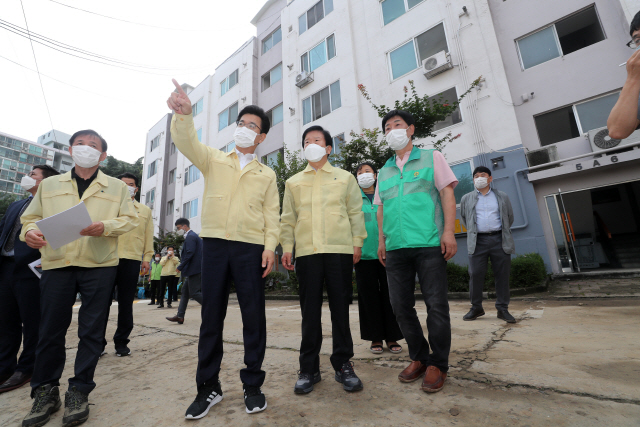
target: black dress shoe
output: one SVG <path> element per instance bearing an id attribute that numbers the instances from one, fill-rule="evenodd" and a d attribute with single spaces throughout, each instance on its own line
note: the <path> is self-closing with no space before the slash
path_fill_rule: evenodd
<path id="1" fill-rule="evenodd" d="M 470 310 L 463 318 L 464 321 L 471 321 L 476 319 L 481 316 L 485 315 L 485 311 L 481 308 L 473 308 L 473 306 Z"/>
<path id="2" fill-rule="evenodd" d="M 508 323 L 516 323 L 516 319 L 506 310 L 498 310 L 497 318 L 504 320 Z"/>
<path id="3" fill-rule="evenodd" d="M 12 373 L 5 373 L 7 374 L 0 375 L 0 384 L 4 383 L 7 380 L 14 374 Z"/>
<path id="4" fill-rule="evenodd" d="M 24 373 L 16 371 L 10 378 L 0 385 L 0 393 L 1 393 L 16 389 L 22 386 L 30 381 L 31 377 L 31 373 Z"/>

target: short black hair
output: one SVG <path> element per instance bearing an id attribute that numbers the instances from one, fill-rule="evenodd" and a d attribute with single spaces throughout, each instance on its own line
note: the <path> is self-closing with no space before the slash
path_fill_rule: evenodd
<path id="1" fill-rule="evenodd" d="M 32 169 L 40 169 L 44 179 L 55 175 L 59 175 L 61 173 L 60 172 L 56 170 L 56 169 L 49 165 L 43 164 L 45 165 L 34 165 Z"/>
<path id="2" fill-rule="evenodd" d="M 491 175 L 491 170 L 488 168 L 484 166 L 479 166 L 475 168 L 473 172 L 472 177 L 474 177 L 476 173 L 483 173 L 481 172 L 487 173 L 490 177 Z"/>
<path id="3" fill-rule="evenodd" d="M 176 226 L 181 225 L 185 225 L 188 227 L 190 227 L 190 221 L 186 218 L 183 217 L 176 220 L 175 223 Z"/>
<path id="4" fill-rule="evenodd" d="M 634 37 L 633 36 L 633 33 L 638 30 L 640 29 L 640 12 L 638 12 L 634 17 L 631 22 L 630 27 L 630 36 Z"/>
<path id="5" fill-rule="evenodd" d="M 372 169 L 374 174 L 376 174 L 378 173 L 377 169 L 373 163 L 369 161 L 367 161 L 360 163 L 356 168 L 356 176 L 362 167 L 366 165 L 370 166 Z"/>
<path id="6" fill-rule="evenodd" d="M 262 134 L 267 134 L 271 126 L 269 118 L 261 107 L 254 105 L 248 105 L 241 110 L 238 115 L 236 122 L 236 125 L 241 120 L 242 116 L 246 114 L 250 114 L 258 116 L 261 120 L 260 130 Z"/>
<path id="7" fill-rule="evenodd" d="M 304 141 L 308 133 L 314 131 L 319 131 L 323 133 L 324 138 L 326 146 L 330 146 L 333 147 L 333 140 L 330 133 L 321 126 L 317 125 L 315 125 L 308 128 L 303 132 L 302 139 L 302 146 L 304 149 Z"/>
<path id="8" fill-rule="evenodd" d="M 168 251 L 169 249 L 170 248 L 175 251 L 175 247 L 171 245 L 168 245 L 167 248 Z"/>
<path id="9" fill-rule="evenodd" d="M 139 187 L 138 179 L 134 174 L 127 172 L 126 172 L 116 177 L 119 179 L 126 178 L 133 179 L 136 187 Z"/>
<path id="10" fill-rule="evenodd" d="M 382 129 L 384 133 L 384 131 L 387 121 L 394 117 L 398 116 L 406 122 L 408 126 L 415 125 L 415 120 L 412 114 L 406 111 L 402 110 L 392 110 L 383 117 L 382 122 Z"/>
<path id="11" fill-rule="evenodd" d="M 74 146 L 73 145 L 74 142 L 77 137 L 87 135 L 91 135 L 97 137 L 101 142 L 102 148 L 102 152 L 106 152 L 108 147 L 107 144 L 106 140 L 99 134 L 96 131 L 89 129 L 85 130 L 81 130 L 77 132 L 72 135 L 69 141 L 70 146 Z"/>

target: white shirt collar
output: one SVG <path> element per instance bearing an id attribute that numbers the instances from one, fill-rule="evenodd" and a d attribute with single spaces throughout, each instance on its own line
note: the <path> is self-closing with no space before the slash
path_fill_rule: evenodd
<path id="1" fill-rule="evenodd" d="M 240 152 L 235 148 L 236 153 L 240 162 L 241 170 L 254 159 L 257 157 L 255 153 L 252 153 L 244 154 Z"/>

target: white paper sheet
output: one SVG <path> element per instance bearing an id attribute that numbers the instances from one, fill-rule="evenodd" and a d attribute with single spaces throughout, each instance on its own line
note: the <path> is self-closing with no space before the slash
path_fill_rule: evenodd
<path id="1" fill-rule="evenodd" d="M 92 221 L 84 202 L 80 202 L 79 204 L 69 209 L 52 216 L 36 222 L 36 225 L 43 234 L 48 244 L 53 250 L 57 249 L 82 237 L 79 232 L 91 225 Z"/>
<path id="2" fill-rule="evenodd" d="M 41 259 L 39 259 L 27 265 L 29 266 L 29 267 L 34 273 L 38 278 L 41 278 L 41 267 L 37 268 L 35 267 L 41 265 Z"/>

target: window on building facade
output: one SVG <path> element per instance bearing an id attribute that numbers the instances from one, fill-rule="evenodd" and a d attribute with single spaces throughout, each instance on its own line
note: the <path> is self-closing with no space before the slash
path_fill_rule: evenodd
<path id="1" fill-rule="evenodd" d="M 174 200 L 172 200 L 167 203 L 167 210 L 166 214 L 168 215 L 172 215 L 173 214 L 174 204 Z"/>
<path id="2" fill-rule="evenodd" d="M 197 216 L 198 204 L 198 199 L 195 199 L 190 201 L 183 204 L 183 217 L 187 218 L 189 219 Z"/>
<path id="3" fill-rule="evenodd" d="M 458 123 L 462 122 L 462 118 L 459 106 L 454 112 L 445 119 L 434 124 L 433 130 L 436 131 L 440 130 Z M 447 90 L 433 96 L 429 97 L 429 100 L 435 100 L 440 103 L 445 104 L 450 104 L 456 102 L 458 99 L 457 92 L 455 87 Z"/>
<path id="4" fill-rule="evenodd" d="M 169 172 L 169 184 L 174 183 L 176 178 L 176 167 Z"/>
<path id="5" fill-rule="evenodd" d="M 270 34 L 270 35 L 263 39 L 262 46 L 262 53 L 264 54 L 279 43 L 281 42 L 282 36 L 281 28 L 279 27 Z"/>
<path id="6" fill-rule="evenodd" d="M 155 175 L 157 171 L 157 166 L 158 160 L 155 160 L 149 164 L 148 174 L 148 178 Z"/>
<path id="7" fill-rule="evenodd" d="M 332 154 L 337 155 L 341 152 L 341 148 L 343 143 L 345 142 L 344 133 L 342 133 L 332 137 L 333 146 L 332 149 Z"/>
<path id="8" fill-rule="evenodd" d="M 392 79 L 394 80 L 422 66 L 422 61 L 441 51 L 449 52 L 444 28 L 444 24 L 440 23 L 389 53 L 389 58 L 391 69 Z"/>
<path id="9" fill-rule="evenodd" d="M 311 72 L 336 56 L 335 39 L 334 34 L 332 34 L 316 46 L 309 51 L 304 53 L 301 57 L 301 69 L 308 72 Z"/>
<path id="10" fill-rule="evenodd" d="M 277 165 L 278 160 L 278 156 L 279 154 L 284 155 L 284 149 L 281 149 L 274 151 L 262 157 L 262 163 L 263 163 L 272 168 L 276 165 Z"/>
<path id="11" fill-rule="evenodd" d="M 606 39 L 594 5 L 586 9 L 572 15 L 534 33 L 517 40 L 517 44 L 523 69 L 527 69 L 563 55 L 566 55 Z"/>
<path id="12" fill-rule="evenodd" d="M 279 104 L 279 105 L 268 111 L 266 113 L 270 121 L 271 125 L 272 126 L 273 126 L 283 121 L 283 104 Z"/>
<path id="13" fill-rule="evenodd" d="M 193 117 L 195 117 L 203 111 L 203 98 L 200 98 L 197 102 L 192 105 L 192 110 Z"/>
<path id="14" fill-rule="evenodd" d="M 161 135 L 157 135 L 155 138 L 154 137 L 150 143 L 150 151 L 152 151 L 159 146 L 160 138 Z"/>
<path id="15" fill-rule="evenodd" d="M 170 154 L 174 154 L 176 152 L 176 148 L 175 143 L 172 142 L 171 145 L 170 150 Z"/>
<path id="16" fill-rule="evenodd" d="M 303 107 L 303 124 L 306 124 L 318 119 L 330 113 L 341 106 L 340 82 L 339 80 L 307 98 L 303 99 L 302 103 Z"/>
<path id="17" fill-rule="evenodd" d="M 197 135 L 198 141 L 202 142 L 202 128 L 199 128 L 197 131 Z"/>
<path id="18" fill-rule="evenodd" d="M 381 4 L 384 26 L 401 16 L 420 3 L 425 0 L 385 0 L 380 3 Z"/>
<path id="19" fill-rule="evenodd" d="M 307 30 L 311 28 L 321 20 L 328 14 L 333 11 L 333 0 L 321 0 L 318 2 L 299 17 L 299 34 L 303 33 Z"/>
<path id="20" fill-rule="evenodd" d="M 200 178 L 200 171 L 193 165 L 192 165 L 185 169 L 185 174 L 184 185 L 186 186 L 192 183 Z"/>
<path id="21" fill-rule="evenodd" d="M 235 147 L 235 143 L 236 142 L 232 141 L 226 145 L 223 147 L 222 147 L 221 151 L 227 153 L 232 151 Z"/>
<path id="22" fill-rule="evenodd" d="M 278 64 L 278 65 L 264 75 L 262 77 L 262 91 L 266 90 L 277 82 L 281 80 L 282 76 L 282 64 Z"/>
<path id="23" fill-rule="evenodd" d="M 223 129 L 236 122 L 238 114 L 238 103 L 236 102 L 228 108 L 219 114 L 219 131 Z"/>
<path id="24" fill-rule="evenodd" d="M 152 189 L 146 193 L 145 200 L 145 204 L 150 207 L 152 207 L 155 201 L 155 188 Z"/>
<path id="25" fill-rule="evenodd" d="M 457 185 L 454 189 L 454 193 L 456 204 L 460 204 L 462 197 L 466 194 L 474 190 L 473 177 L 472 178 L 473 165 L 471 161 L 466 161 L 466 162 L 450 165 L 451 169 L 456 177 L 458 181 Z"/>
<path id="26" fill-rule="evenodd" d="M 239 74 L 238 69 L 237 69 L 221 82 L 221 96 L 228 92 L 228 91 L 238 83 L 238 78 Z"/>

